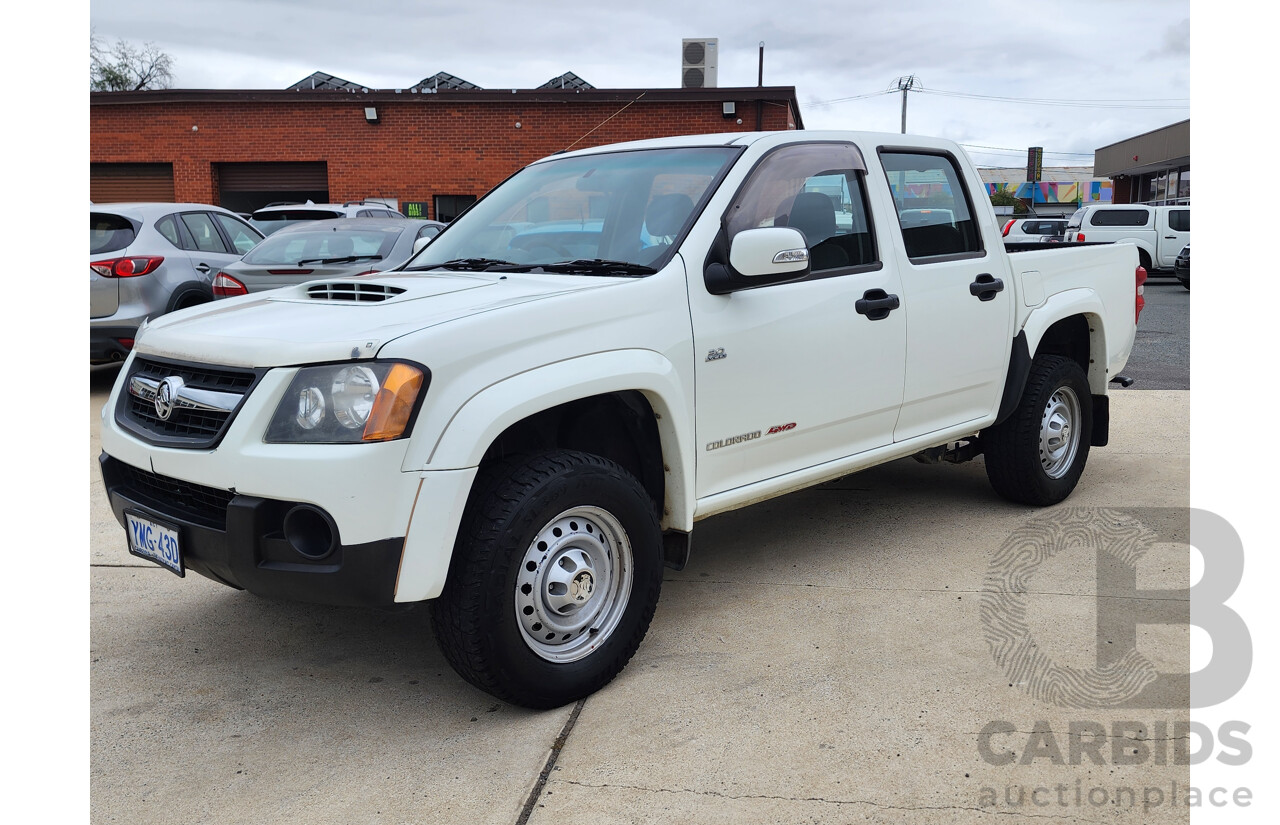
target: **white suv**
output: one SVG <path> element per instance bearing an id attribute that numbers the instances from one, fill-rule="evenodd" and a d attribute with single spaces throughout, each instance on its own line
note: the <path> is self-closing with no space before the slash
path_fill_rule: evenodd
<path id="1" fill-rule="evenodd" d="M 286 226 L 303 221 L 358 217 L 401 218 L 407 217 L 386 203 L 374 200 L 347 201 L 342 204 L 331 203 L 317 204 L 310 201 L 303 203 L 281 203 L 271 204 L 252 213 L 250 222 L 267 236 Z"/>
<path id="2" fill-rule="evenodd" d="M 1067 217 L 1049 217 L 1025 216 L 1008 220 L 1001 231 L 1005 242 L 1031 243 L 1040 242 L 1061 242 L 1068 222 Z"/>

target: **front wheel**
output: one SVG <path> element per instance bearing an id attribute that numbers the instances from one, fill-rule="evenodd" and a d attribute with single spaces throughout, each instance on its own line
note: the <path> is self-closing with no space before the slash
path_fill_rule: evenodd
<path id="1" fill-rule="evenodd" d="M 662 576 L 661 534 L 652 500 L 638 481 L 617 464 L 586 452 L 556 451 L 508 460 L 483 471 L 464 516 L 444 592 L 432 604 L 433 626 L 442 651 L 456 671 L 474 685 L 508 702 L 534 708 L 559 707 L 596 691 L 617 675 L 636 651 L 655 612 Z"/>
<path id="2" fill-rule="evenodd" d="M 990 482 L 998 494 L 1011 501 L 1040 506 L 1055 504 L 1063 500 L 1074 490 L 1087 461 L 1092 431 L 1092 398 L 1085 374 L 1077 362 L 1064 356 L 1042 355 L 1034 358 L 1019 405 L 1006 420 L 985 430 L 982 437 L 987 474 Z"/>

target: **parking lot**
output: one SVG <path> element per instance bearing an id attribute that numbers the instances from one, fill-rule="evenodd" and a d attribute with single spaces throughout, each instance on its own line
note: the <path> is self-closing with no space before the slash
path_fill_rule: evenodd
<path id="1" fill-rule="evenodd" d="M 1029 531 L 1079 517 L 1092 524 L 1137 522 L 1157 536 L 1137 569 L 1140 588 L 1176 591 L 1188 587 L 1185 512 L 1189 496 L 1189 386 L 1185 372 L 1187 294 L 1178 283 L 1149 287 L 1147 313 L 1128 372 L 1138 383 L 1113 395 L 1111 445 L 1093 451 L 1079 488 L 1065 504 L 1045 511 L 1010 505 L 991 492 L 980 460 L 957 466 L 902 461 L 698 523 L 690 565 L 666 575 L 656 617 L 637 655 L 612 685 L 573 706 L 538 713 L 500 703 L 457 678 L 437 650 L 423 609 L 383 612 L 266 601 L 193 575 L 183 579 L 127 553 L 124 533 L 109 511 L 97 469 L 98 417 L 118 367 L 93 368 L 90 379 L 91 807 L 95 823 L 701 823 L 990 822 L 993 814 L 1034 816 L 1045 821 L 1185 822 L 1189 769 L 1164 750 L 1168 732 L 1187 719 L 1186 700 L 1175 693 L 1140 709 L 1083 704 L 1072 708 L 1039 696 L 1037 676 L 998 662 L 990 608 L 1000 581 L 1001 549 Z M 1101 662 L 1096 573 L 1101 555 L 1085 544 L 1046 558 L 1020 593 L 1022 627 L 1053 662 L 1085 672 Z M 1162 673 L 1185 674 L 1190 655 L 1187 627 L 1143 626 L 1136 649 Z"/>

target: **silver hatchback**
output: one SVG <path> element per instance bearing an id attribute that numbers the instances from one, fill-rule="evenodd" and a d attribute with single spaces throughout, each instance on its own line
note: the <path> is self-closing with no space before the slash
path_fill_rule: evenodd
<path id="1" fill-rule="evenodd" d="M 201 204 L 149 203 L 92 204 L 90 208 L 90 364 L 122 361 L 128 354 L 141 321 L 213 299 L 212 280 L 221 268 L 251 251 L 265 236 L 228 209 Z"/>

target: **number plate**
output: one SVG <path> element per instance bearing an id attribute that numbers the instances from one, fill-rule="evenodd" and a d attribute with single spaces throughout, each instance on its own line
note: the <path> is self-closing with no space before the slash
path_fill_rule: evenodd
<path id="1" fill-rule="evenodd" d="M 154 562 L 170 570 L 181 577 L 185 576 L 178 530 L 174 527 L 160 523 L 136 513 L 126 512 L 126 517 L 129 551 L 133 554 Z"/>

